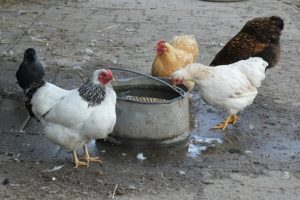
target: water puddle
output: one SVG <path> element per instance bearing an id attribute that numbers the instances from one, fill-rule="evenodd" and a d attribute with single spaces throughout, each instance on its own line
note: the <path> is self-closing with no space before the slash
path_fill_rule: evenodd
<path id="1" fill-rule="evenodd" d="M 224 141 L 220 138 L 214 137 L 208 138 L 210 137 L 206 137 L 194 135 L 194 136 L 191 137 L 189 141 L 188 148 L 187 156 L 190 157 L 195 157 L 201 154 L 201 152 L 206 150 L 209 147 L 218 147 L 216 146 L 220 144 Z"/>
<path id="2" fill-rule="evenodd" d="M 192 107 L 194 113 L 196 113 L 192 125 L 190 138 L 184 143 L 169 147 L 163 148 L 137 149 L 127 148 L 111 144 L 106 141 L 93 141 L 88 146 L 92 155 L 99 155 L 104 157 L 108 160 L 115 161 L 113 160 L 122 159 L 134 161 L 138 161 L 137 156 L 141 152 L 145 158 L 142 162 L 162 163 L 167 161 L 180 160 L 186 158 L 193 158 L 199 156 L 209 148 L 218 148 L 221 143 L 222 145 L 222 133 L 219 131 L 213 131 L 209 129 L 221 120 L 217 114 L 212 112 L 201 116 L 202 110 L 196 110 Z M 24 133 L 19 133 L 19 128 L 28 115 L 23 102 L 7 99 L 2 99 L 0 111 L 0 116 L 5 116 L 0 123 L 0 129 L 2 133 L 2 144 L 0 148 L 0 151 L 5 152 L 9 152 L 20 153 L 20 159 L 37 160 L 58 160 L 71 159 L 71 153 L 58 147 L 59 146 L 53 144 L 44 136 L 41 124 L 32 119 L 26 127 Z M 81 148 L 77 153 L 82 154 Z"/>

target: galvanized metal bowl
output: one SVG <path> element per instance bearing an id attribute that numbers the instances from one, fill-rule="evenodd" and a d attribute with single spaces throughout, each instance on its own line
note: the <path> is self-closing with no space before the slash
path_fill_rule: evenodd
<path id="1" fill-rule="evenodd" d="M 118 97 L 116 106 L 117 120 L 113 133 L 109 135 L 108 140 L 113 143 L 131 147 L 146 147 L 169 146 L 186 140 L 189 135 L 190 126 L 189 109 L 189 101 L 186 87 L 180 88 L 175 88 L 170 85 L 170 80 L 161 78 L 159 81 L 153 79 L 148 77 L 136 77 L 116 80 L 113 85 Z M 113 70 L 117 68 L 110 68 Z"/>

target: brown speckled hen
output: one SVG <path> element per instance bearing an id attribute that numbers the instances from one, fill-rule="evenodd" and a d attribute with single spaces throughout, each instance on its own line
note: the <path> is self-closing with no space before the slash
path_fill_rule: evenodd
<path id="1" fill-rule="evenodd" d="M 280 39 L 281 33 L 284 27 L 284 22 L 281 17 L 275 16 L 270 17 L 262 17 L 256 18 L 247 22 L 240 32 L 230 40 L 216 56 L 210 64 L 212 66 L 224 65 L 231 64 L 240 60 L 247 59 L 250 57 L 260 57 L 269 63 L 267 69 L 275 66 L 278 62 L 280 58 Z"/>

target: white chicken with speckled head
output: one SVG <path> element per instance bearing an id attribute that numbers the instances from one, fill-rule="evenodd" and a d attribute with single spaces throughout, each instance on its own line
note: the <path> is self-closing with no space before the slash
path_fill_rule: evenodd
<path id="1" fill-rule="evenodd" d="M 257 89 L 265 78 L 265 70 L 268 65 L 262 58 L 254 57 L 246 60 L 242 60 L 232 64 L 213 67 L 206 66 L 198 63 L 188 65 L 184 68 L 177 71 L 172 74 L 172 83 L 177 85 L 182 84 L 184 80 L 193 81 L 198 85 L 201 98 L 205 100 L 209 104 L 221 109 L 227 111 L 228 116 L 224 122 L 212 128 L 225 130 L 230 123 L 236 124 L 238 120 L 237 113 L 241 111 L 246 107 L 252 104 L 258 92 Z"/>
<path id="2" fill-rule="evenodd" d="M 32 86 L 30 90 L 27 93 L 28 100 L 27 103 L 27 109 L 41 122 L 45 129 L 46 136 L 53 142 L 65 148 L 73 151 L 73 156 L 75 167 L 84 166 L 88 166 L 89 162 L 102 162 L 98 157 L 90 157 L 88 151 L 86 144 L 95 139 L 101 139 L 106 138 L 108 134 L 112 132 L 116 121 L 116 113 L 115 109 L 116 103 L 116 94 L 110 83 L 113 78 L 112 72 L 107 69 L 101 69 L 95 71 L 92 75 L 82 86 L 77 89 L 70 90 L 66 90 L 45 81 L 41 81 Z M 84 152 L 83 161 L 79 161 L 75 150 L 83 146 Z"/>

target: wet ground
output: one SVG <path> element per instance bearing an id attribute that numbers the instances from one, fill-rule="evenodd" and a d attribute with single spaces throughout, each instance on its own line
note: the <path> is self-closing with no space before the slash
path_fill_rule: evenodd
<path id="1" fill-rule="evenodd" d="M 140 0 L 128 1 L 101 1 L 97 0 L 57 1 L 27 0 L 29 1 L 0 0 L 0 93 L 0 182 L 0 199 L 110 199 L 115 188 L 115 199 L 293 199 L 300 199 L 300 86 L 299 82 L 300 30 L 300 3 L 296 0 L 251 0 L 238 3 L 215 3 L 195 0 L 183 1 L 144 1 Z M 22 102 L 22 92 L 15 83 L 14 75 L 21 60 L 24 49 L 31 47 L 36 48 L 46 68 L 46 79 L 64 88 L 74 88 L 81 84 L 81 79 L 74 69 L 82 69 L 82 73 L 87 74 L 99 66 L 111 66 L 124 67 L 148 73 L 155 53 L 154 48 L 156 41 L 162 38 L 169 40 L 176 34 L 185 33 L 194 33 L 200 46 L 199 61 L 207 65 L 217 52 L 241 27 L 248 20 L 258 16 L 264 16 L 274 14 L 284 17 L 286 26 L 282 36 L 282 59 L 276 67 L 268 72 L 254 104 L 241 113 L 238 127 L 231 127 L 224 133 L 210 130 L 210 127 L 223 120 L 225 113 L 206 104 L 195 93 L 191 102 L 191 112 L 195 120 L 188 142 L 174 147 L 159 149 L 130 149 L 116 146 L 103 142 L 95 142 L 89 145 L 91 154 L 101 156 L 103 165 L 92 164 L 86 169 L 73 169 L 70 153 L 49 142 L 43 134 L 40 124 L 32 120 L 23 132 L 19 132 L 19 127 L 27 115 Z M 137 153 L 143 153 L 145 160 L 136 159 Z"/>

